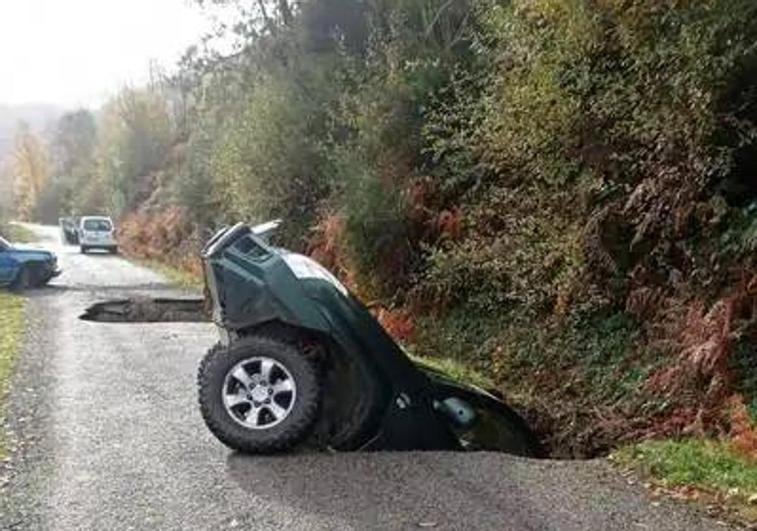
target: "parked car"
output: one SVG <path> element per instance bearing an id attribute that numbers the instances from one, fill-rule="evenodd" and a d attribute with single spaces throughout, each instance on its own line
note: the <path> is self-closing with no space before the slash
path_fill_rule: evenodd
<path id="1" fill-rule="evenodd" d="M 0 286 L 9 287 L 16 289 L 23 289 L 42 286 L 61 273 L 55 254 L 50 251 L 12 244 L 0 236 Z"/>
<path id="2" fill-rule="evenodd" d="M 92 249 L 101 249 L 106 250 L 114 254 L 118 252 L 118 248 L 113 221 L 109 217 L 99 216 L 86 216 L 81 218 L 79 225 L 78 236 L 81 253 L 85 253 Z"/>

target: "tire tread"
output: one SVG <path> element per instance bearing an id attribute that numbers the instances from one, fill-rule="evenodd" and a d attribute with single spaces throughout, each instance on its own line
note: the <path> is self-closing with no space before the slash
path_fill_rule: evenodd
<path id="1" fill-rule="evenodd" d="M 277 453 L 290 449 L 305 439 L 314 425 L 319 411 L 321 391 L 315 365 L 304 357 L 302 368 L 306 373 L 307 385 L 313 385 L 316 399 L 304 402 L 302 412 L 298 417 L 296 422 L 292 423 L 282 432 L 272 439 L 243 437 L 231 419 L 225 418 L 226 411 L 220 419 L 212 405 L 215 399 L 213 395 L 216 391 L 211 380 L 216 366 L 223 363 L 225 358 L 239 349 L 247 350 L 260 348 L 295 349 L 291 345 L 265 337 L 251 336 L 239 340 L 226 347 L 219 342 L 210 348 L 200 363 L 198 371 L 198 397 L 201 414 L 210 431 L 223 443 L 229 447 L 246 453 L 261 454 Z M 298 386 L 304 384 L 298 381 Z"/>

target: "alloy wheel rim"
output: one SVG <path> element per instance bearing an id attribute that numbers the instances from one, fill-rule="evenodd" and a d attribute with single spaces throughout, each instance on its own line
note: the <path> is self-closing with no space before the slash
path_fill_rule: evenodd
<path id="1" fill-rule="evenodd" d="M 248 429 L 259 430 L 269 429 L 283 422 L 291 413 L 296 400 L 297 389 L 295 381 L 289 370 L 280 362 L 269 357 L 257 356 L 240 361 L 227 372 L 222 390 L 222 401 L 227 412 L 236 423 Z"/>

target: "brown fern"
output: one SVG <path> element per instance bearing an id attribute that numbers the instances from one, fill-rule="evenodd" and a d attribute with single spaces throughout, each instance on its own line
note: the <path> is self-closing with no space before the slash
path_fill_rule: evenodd
<path id="1" fill-rule="evenodd" d="M 735 394 L 728 401 L 730 421 L 730 435 L 734 448 L 751 459 L 757 461 L 757 426 L 752 421 L 750 417 L 741 395 Z"/>

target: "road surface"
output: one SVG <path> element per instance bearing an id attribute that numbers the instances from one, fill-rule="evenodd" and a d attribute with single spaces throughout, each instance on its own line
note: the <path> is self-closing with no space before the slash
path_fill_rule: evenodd
<path id="1" fill-rule="evenodd" d="M 107 299 L 138 294 L 175 294 L 161 277 L 115 256 L 79 254 L 77 248 L 60 246 L 55 228 L 35 227 L 44 245 L 58 253 L 65 273 L 49 287 L 29 293 L 27 345 L 19 365 L 9 402 L 10 445 L 16 450 L 0 471 L 0 529 L 362 529 L 496 529 L 500 530 L 723 529 L 716 522 L 672 501 L 652 502 L 642 487 L 630 484 L 603 461 L 567 462 L 526 460 L 499 454 L 426 453 L 312 454 L 264 458 L 235 455 L 216 441 L 204 426 L 196 406 L 195 377 L 199 357 L 216 339 L 208 324 L 109 324 L 80 321 L 78 317 L 90 304 Z"/>

